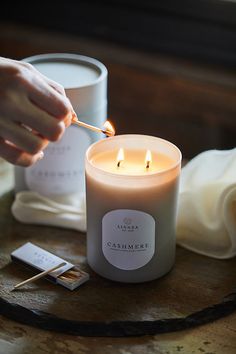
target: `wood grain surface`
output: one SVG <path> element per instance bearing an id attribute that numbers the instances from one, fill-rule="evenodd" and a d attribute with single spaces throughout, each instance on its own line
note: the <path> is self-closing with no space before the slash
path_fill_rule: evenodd
<path id="1" fill-rule="evenodd" d="M 220 302 L 224 296 L 232 292 L 235 285 L 235 273 L 236 259 L 221 261 L 198 255 L 178 247 L 175 267 L 167 276 L 152 282 L 140 284 L 122 284 L 103 279 L 90 270 L 86 264 L 85 252 L 86 246 L 86 235 L 78 232 L 56 228 L 20 224 L 11 217 L 10 208 L 13 198 L 12 193 L 8 193 L 0 199 L 0 240 L 1 244 L 0 253 L 0 279 L 1 283 L 0 296 L 12 302 L 16 302 L 28 308 L 36 308 L 68 319 L 101 321 L 112 320 L 150 320 L 164 318 L 171 318 L 186 315 L 215 303 Z M 23 325 L 0 317 L 0 353 L 63 353 L 67 354 L 76 353 L 119 353 L 123 354 L 134 353 L 206 353 L 210 354 L 235 353 L 236 347 L 236 315 L 234 314 L 206 325 L 178 333 L 174 333 L 151 336 L 128 338 L 85 338 L 50 332 Z M 9 292 L 13 285 L 31 275 L 30 271 L 11 262 L 10 253 L 28 240 L 74 263 L 80 264 L 82 268 L 90 273 L 91 279 L 77 290 L 71 291 L 42 279 L 14 292 Z"/>

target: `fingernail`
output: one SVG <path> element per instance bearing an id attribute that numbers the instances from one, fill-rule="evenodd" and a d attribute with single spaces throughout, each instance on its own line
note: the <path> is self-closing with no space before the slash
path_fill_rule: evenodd
<path id="1" fill-rule="evenodd" d="M 77 121 L 78 120 L 76 112 L 73 110 L 72 111 L 72 121 Z"/>
<path id="2" fill-rule="evenodd" d="M 43 151 L 39 151 L 41 152 L 38 154 L 37 162 L 38 161 L 42 160 L 44 156 L 44 152 Z"/>

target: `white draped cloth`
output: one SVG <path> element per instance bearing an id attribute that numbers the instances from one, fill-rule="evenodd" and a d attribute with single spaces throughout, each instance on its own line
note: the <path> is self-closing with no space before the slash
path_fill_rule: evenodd
<path id="1" fill-rule="evenodd" d="M 198 253 L 216 258 L 223 259 L 230 258 L 236 255 L 236 147 L 235 149 L 222 151 L 216 150 L 212 150 L 201 153 L 189 162 L 182 170 L 177 221 L 177 240 L 178 244 L 188 249 Z"/>
<path id="2" fill-rule="evenodd" d="M 16 219 L 22 222 L 29 223 L 56 226 L 64 228 L 69 228 L 84 232 L 86 231 L 86 216 L 85 199 L 84 195 L 75 194 L 60 196 L 54 196 L 49 198 L 32 191 L 23 191 L 17 193 L 12 208 L 12 212 Z"/>

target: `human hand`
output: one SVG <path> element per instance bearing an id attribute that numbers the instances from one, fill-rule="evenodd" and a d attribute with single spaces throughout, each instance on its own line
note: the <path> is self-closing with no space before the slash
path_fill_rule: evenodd
<path id="1" fill-rule="evenodd" d="M 66 126 L 70 125 L 72 116 L 72 107 L 65 94 L 63 87 L 57 83 L 47 78 L 40 73 L 30 64 L 5 58 L 0 57 L 0 156 L 11 163 L 23 166 L 30 166 L 43 157 L 43 150 L 50 141 L 57 141 L 63 134 Z"/>

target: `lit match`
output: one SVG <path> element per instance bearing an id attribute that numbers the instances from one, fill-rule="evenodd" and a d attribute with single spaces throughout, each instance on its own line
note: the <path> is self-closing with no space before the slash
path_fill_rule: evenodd
<path id="1" fill-rule="evenodd" d="M 111 123 L 107 120 L 104 124 L 103 129 L 94 126 L 86 123 L 79 120 L 78 119 L 76 114 L 74 113 L 73 112 L 72 123 L 85 128 L 96 132 L 105 134 L 106 136 L 110 137 L 115 135 L 115 130 Z"/>

